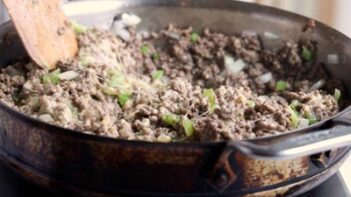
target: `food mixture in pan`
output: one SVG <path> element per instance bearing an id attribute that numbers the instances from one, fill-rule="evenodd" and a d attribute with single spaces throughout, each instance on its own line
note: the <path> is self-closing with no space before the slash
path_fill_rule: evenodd
<path id="1" fill-rule="evenodd" d="M 62 61 L 56 70 L 50 71 L 44 70 L 31 63 L 18 63 L 2 69 L 0 75 L 0 100 L 21 112 L 49 123 L 87 133 L 123 139 L 165 142 L 178 141 L 213 141 L 246 139 L 275 134 L 305 127 L 336 114 L 341 108 L 341 95 L 343 91 L 341 82 L 330 78 L 322 63 L 316 62 L 317 42 L 310 40 L 302 40 L 298 43 L 287 41 L 283 47 L 278 50 L 272 50 L 264 47 L 262 40 L 258 35 L 249 32 L 233 35 L 226 35 L 207 28 L 200 32 L 194 31 L 191 27 L 185 28 L 170 26 L 157 32 L 136 31 L 134 27 L 139 21 L 135 15 L 125 15 L 114 26 L 114 33 L 95 29 L 88 29 L 77 24 L 73 25 L 78 35 L 80 49 L 76 59 Z M 275 39 L 276 35 L 266 32 L 265 36 L 269 39 Z"/>

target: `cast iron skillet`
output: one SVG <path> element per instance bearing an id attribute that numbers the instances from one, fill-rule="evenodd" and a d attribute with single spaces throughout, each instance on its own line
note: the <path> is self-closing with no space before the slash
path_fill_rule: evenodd
<path id="1" fill-rule="evenodd" d="M 335 172 L 349 150 L 348 148 L 340 148 L 351 144 L 349 107 L 334 117 L 302 130 L 289 132 L 281 135 L 239 142 L 197 143 L 172 143 L 166 144 L 120 140 L 84 134 L 44 123 L 19 113 L 0 103 L 0 157 L 28 179 L 50 189 L 69 191 L 87 195 L 113 196 L 119 194 L 159 196 L 167 194 L 177 196 L 212 196 L 217 195 L 226 196 L 251 194 L 270 195 L 284 194 L 288 191 L 294 194 L 311 188 Z M 99 13 L 89 12 L 73 16 L 77 21 L 90 25 L 111 22 L 113 17 L 121 13 L 130 11 L 144 18 L 141 27 L 151 30 L 159 29 L 171 22 L 181 26 L 191 25 L 200 28 L 207 26 L 217 31 L 228 33 L 244 31 L 253 31 L 261 34 L 267 30 L 281 36 L 281 40 L 264 43 L 269 48 L 281 45 L 283 40 L 297 40 L 304 36 L 312 36 L 319 42 L 318 61 L 326 62 L 327 54 L 338 54 L 339 63 L 326 65 L 331 75 L 342 80 L 346 85 L 351 83 L 351 79 L 348 75 L 351 71 L 351 66 L 346 63 L 351 61 L 351 42 L 349 38 L 319 22 L 313 35 L 306 35 L 300 30 L 309 19 L 298 15 L 267 7 L 257 5 L 224 0 L 183 0 L 175 1 L 147 0 L 120 0 L 92 2 L 88 5 L 112 7 L 110 11 Z M 4 39 L 0 46 L 0 64 L 5 67 L 9 61 L 25 56 L 24 50 L 15 34 L 11 23 L 0 26 L 0 37 Z M 311 156 L 311 154 L 322 152 L 330 149 L 327 153 Z M 89 4 L 77 4 L 82 10 Z M 351 90 L 347 85 L 348 95 Z"/>

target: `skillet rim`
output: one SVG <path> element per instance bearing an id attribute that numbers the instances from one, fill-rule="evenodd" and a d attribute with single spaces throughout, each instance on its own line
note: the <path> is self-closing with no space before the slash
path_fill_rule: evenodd
<path id="1" fill-rule="evenodd" d="M 262 13 L 268 16 L 278 17 L 278 16 L 291 21 L 291 17 L 297 20 L 306 20 L 306 22 L 311 19 L 311 18 L 292 12 L 269 6 L 246 2 L 223 0 L 203 0 L 199 1 L 193 0 L 186 0 L 180 1 L 174 0 L 168 1 L 154 0 L 150 1 L 136 0 L 131 1 L 125 0 L 120 0 L 116 1 L 110 0 L 99 1 L 95 0 L 89 2 L 98 2 L 102 3 L 107 2 L 117 2 L 125 5 L 117 8 L 119 9 L 125 7 L 158 7 L 163 6 L 167 7 L 202 8 L 233 11 L 232 6 L 248 8 L 248 10 L 259 10 L 259 13 Z M 32 125 L 34 127 L 44 128 L 46 132 L 60 132 L 59 135 L 64 135 L 78 138 L 81 140 L 88 140 L 96 142 L 106 142 L 114 144 L 125 144 L 143 146 L 153 146 L 176 147 L 212 147 L 226 144 L 229 140 L 222 141 L 192 142 L 169 142 L 165 143 L 136 140 L 129 140 L 109 137 L 105 136 L 89 134 L 76 130 L 62 127 L 45 122 L 13 109 L 1 101 L 0 102 L 0 108 L 8 113 L 25 122 Z M 245 141 L 252 142 L 268 140 L 291 135 L 297 135 L 303 131 L 315 129 L 309 132 L 317 131 L 316 128 L 323 125 L 327 122 L 346 113 L 351 111 L 351 104 L 343 110 L 332 116 L 306 128 L 290 130 L 285 132 L 261 137 L 257 137 L 253 139 L 249 139 L 234 141 L 229 141 L 236 143 Z M 341 32 L 313 18 L 320 31 L 326 31 L 330 34 L 337 36 L 339 40 L 344 41 L 351 42 L 351 38 L 350 38 Z M 10 20 L 0 25 L 0 29 L 5 27 L 9 30 L 14 27 Z M 72 2 L 71 4 L 78 4 L 90 3 L 82 1 L 83 2 Z M 182 5 L 181 2 L 189 3 L 189 5 Z M 76 17 L 80 15 L 72 15 Z M 7 31 L 5 35 L 9 32 Z"/>

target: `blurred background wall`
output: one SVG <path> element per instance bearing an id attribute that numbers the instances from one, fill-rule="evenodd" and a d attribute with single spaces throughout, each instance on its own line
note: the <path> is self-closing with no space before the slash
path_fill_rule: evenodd
<path id="1" fill-rule="evenodd" d="M 334 27 L 344 33 L 351 37 L 351 21 L 350 23 L 351 15 L 351 0 L 241 0 L 243 1 L 257 3 L 272 6 L 291 11 L 314 18 Z M 0 0 L 0 23 L 8 19 L 7 15 L 3 8 L 2 4 L 2 0 Z M 61 0 L 65 2 L 74 0 Z"/>
<path id="2" fill-rule="evenodd" d="M 325 23 L 337 29 L 350 37 L 351 37 L 351 21 L 350 23 L 351 15 L 351 0 L 290 0 L 241 0 L 243 1 L 257 3 L 270 6 L 277 7 L 282 9 L 287 10 L 307 16 L 316 19 Z"/>

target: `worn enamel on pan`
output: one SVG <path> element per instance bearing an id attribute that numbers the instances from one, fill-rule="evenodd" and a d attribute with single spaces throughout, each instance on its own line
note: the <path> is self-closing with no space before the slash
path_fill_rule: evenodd
<path id="1" fill-rule="evenodd" d="M 273 196 L 285 193 L 294 194 L 311 189 L 317 183 L 333 174 L 349 152 L 348 148 L 340 149 L 314 156 L 307 156 L 289 160 L 269 161 L 253 159 L 243 155 L 233 149 L 226 149 L 226 142 L 216 143 L 173 143 L 167 144 L 119 140 L 89 135 L 50 125 L 16 112 L 0 103 L 0 154 L 2 159 L 28 179 L 49 189 L 64 191 L 71 191 L 81 194 L 99 196 L 110 196 L 128 194 L 144 196 L 161 196 L 166 194 L 176 196 Z M 177 21 L 178 25 L 192 25 L 199 28 L 209 26 L 223 32 L 229 33 L 247 30 L 259 32 L 272 31 L 286 38 L 298 39 L 301 35 L 301 28 L 308 19 L 294 14 L 262 6 L 223 0 L 211 0 L 163 1 L 159 0 L 141 1 L 128 1 L 116 1 L 116 11 L 102 14 L 75 16 L 78 21 L 88 24 L 101 23 L 100 18 L 108 16 L 112 19 L 113 15 L 131 10 L 144 18 L 141 28 L 158 29 L 173 21 Z M 316 38 L 320 44 L 319 56 L 323 57 L 332 52 L 336 52 L 342 55 L 342 62 L 339 69 L 329 68 L 331 73 L 341 79 L 347 84 L 351 84 L 351 79 L 344 73 L 351 73 L 351 66 L 345 64 L 351 60 L 351 41 L 340 33 L 317 22 Z M 0 64 L 4 64 L 16 57 L 24 57 L 24 51 L 13 32 L 0 45 Z M 4 33 L 8 34 L 13 28 L 9 23 L 0 27 L 0 37 L 4 37 Z M 258 139 L 261 143 L 277 140 L 279 136 Z M 205 16 L 209 20 L 202 20 Z"/>

